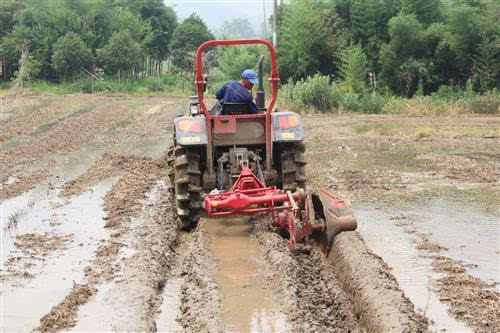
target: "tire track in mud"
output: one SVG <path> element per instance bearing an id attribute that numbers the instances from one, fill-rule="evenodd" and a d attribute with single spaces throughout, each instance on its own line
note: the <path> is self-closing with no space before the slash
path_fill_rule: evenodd
<path id="1" fill-rule="evenodd" d="M 341 235 L 349 240 L 336 240 L 328 258 L 313 244 L 309 245 L 298 244 L 296 250 L 289 252 L 286 240 L 274 232 L 269 231 L 268 221 L 269 217 L 260 216 L 254 219 L 253 232 L 257 237 L 262 247 L 264 257 L 270 273 L 269 279 L 275 293 L 280 297 L 283 309 L 288 310 L 288 317 L 296 331 L 325 332 L 428 332 L 426 319 L 415 312 L 414 306 L 404 295 L 388 268 L 379 257 L 372 254 L 357 234 L 348 233 Z"/>
<path id="2" fill-rule="evenodd" d="M 162 300 L 161 293 L 172 268 L 176 255 L 177 234 L 176 225 L 172 218 L 172 206 L 166 183 L 161 179 L 151 191 L 150 198 L 145 202 L 145 206 L 141 215 L 133 219 L 130 226 L 130 233 L 123 236 L 124 247 L 133 254 L 123 260 L 121 271 L 105 291 L 100 299 L 88 304 L 86 309 L 82 309 L 82 322 L 75 327 L 75 331 L 99 330 L 132 331 L 156 331 L 155 317 Z M 102 308 L 107 313 L 101 322 L 95 320 L 100 319 Z"/>
<path id="3" fill-rule="evenodd" d="M 203 224 L 200 223 L 195 230 L 190 233 L 179 233 L 179 245 L 177 249 L 177 256 L 175 266 L 173 273 L 169 279 L 180 279 L 180 293 L 179 297 L 180 303 L 178 309 L 168 309 L 177 313 L 176 320 L 182 327 L 182 332 L 222 332 L 223 330 L 221 315 L 221 299 L 218 286 L 211 274 L 211 268 L 214 264 L 210 253 L 208 249 Z M 161 328 L 169 330 L 169 326 Z M 171 297 L 174 295 L 165 295 L 165 297 Z"/>
<path id="4" fill-rule="evenodd" d="M 118 261 L 120 249 L 127 246 L 134 231 L 141 231 L 137 239 L 142 240 L 142 246 L 153 256 L 160 258 L 165 255 L 165 247 L 173 246 L 168 241 L 168 237 L 162 238 L 161 235 L 170 235 L 173 231 L 163 232 L 154 229 L 155 223 L 147 223 L 139 228 L 131 230 L 132 218 L 138 216 L 141 211 L 141 200 L 145 199 L 148 192 L 159 180 L 166 177 L 165 159 L 154 160 L 145 157 L 139 167 L 130 169 L 128 173 L 121 177 L 104 198 L 104 208 L 107 213 L 106 227 L 111 230 L 111 238 L 103 243 L 97 250 L 94 258 L 90 265 L 84 268 L 85 275 L 82 284 L 77 284 L 67 296 L 60 303 L 53 307 L 49 313 L 41 318 L 40 325 L 34 330 L 44 332 L 51 332 L 72 327 L 76 324 L 75 319 L 80 306 L 86 303 L 95 293 L 96 287 L 106 282 L 110 282 L 117 278 L 122 266 Z M 158 213 L 152 221 L 160 221 L 156 225 L 172 226 L 173 224 L 163 223 L 166 216 L 172 216 L 164 212 L 170 207 L 170 200 L 166 197 L 159 204 L 156 210 Z M 152 294 L 157 295 L 162 286 L 162 278 L 152 278 Z M 138 265 L 144 271 L 151 275 L 148 270 L 144 270 L 142 265 L 147 258 L 141 258 Z M 138 251 L 139 255 L 144 255 L 145 251 Z M 148 302 L 154 305 L 157 301 L 152 300 Z M 92 167 L 86 173 L 92 173 Z M 148 237 L 148 235 L 156 235 L 156 237 Z M 158 264 L 160 268 L 166 265 Z M 166 261 L 159 259 L 160 263 Z M 80 177 L 86 178 L 85 174 Z"/>
<path id="5" fill-rule="evenodd" d="M 261 225 L 256 233 L 269 274 L 268 278 L 273 290 L 280 302 L 294 331 L 309 332 L 363 332 L 354 313 L 353 307 L 334 274 L 332 267 L 328 265 L 324 256 L 318 249 L 305 246 L 299 244 L 297 250 L 292 253 L 288 248 L 288 244 L 286 240 L 274 232 L 264 231 Z M 268 224 L 264 216 L 261 220 L 252 222 L 259 224 Z"/>

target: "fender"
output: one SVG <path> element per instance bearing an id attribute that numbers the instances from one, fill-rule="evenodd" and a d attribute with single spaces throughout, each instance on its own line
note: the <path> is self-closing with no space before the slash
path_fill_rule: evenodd
<path id="1" fill-rule="evenodd" d="M 291 142 L 302 141 L 304 137 L 304 133 L 301 119 L 300 115 L 294 112 L 276 112 L 271 114 L 271 118 L 273 133 L 273 142 Z"/>
<path id="2" fill-rule="evenodd" d="M 198 146 L 207 144 L 207 133 L 205 117 L 201 116 L 197 117 L 182 116 L 184 117 L 179 117 L 174 120 L 175 128 L 175 134 L 176 140 L 179 145 L 186 146 Z"/>

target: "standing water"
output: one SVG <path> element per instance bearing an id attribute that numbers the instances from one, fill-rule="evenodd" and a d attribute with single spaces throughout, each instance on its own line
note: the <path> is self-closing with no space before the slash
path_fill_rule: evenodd
<path id="1" fill-rule="evenodd" d="M 210 243 L 209 247 L 217 263 L 213 274 L 219 286 L 222 297 L 224 332 L 283 332 L 290 331 L 286 324 L 285 318 L 274 300 L 270 291 L 267 287 L 263 270 L 262 260 L 260 255 L 258 241 L 249 235 L 248 229 L 249 227 L 247 219 L 239 218 L 228 218 L 224 219 L 207 219 L 203 221 Z"/>

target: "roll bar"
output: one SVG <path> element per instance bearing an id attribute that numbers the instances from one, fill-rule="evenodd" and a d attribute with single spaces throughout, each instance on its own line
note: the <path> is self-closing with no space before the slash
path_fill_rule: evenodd
<path id="1" fill-rule="evenodd" d="M 196 81 L 199 103 L 206 118 L 209 119 L 210 117 L 203 99 L 203 85 L 206 83 L 203 78 L 202 55 L 205 48 L 210 46 L 229 45 L 261 44 L 263 44 L 267 46 L 270 52 L 271 62 L 271 74 L 269 78 L 272 92 L 271 98 L 267 106 L 267 113 L 270 114 L 273 110 L 277 99 L 278 89 L 278 83 L 279 79 L 277 71 L 276 57 L 274 49 L 271 43 L 263 39 L 244 39 L 240 40 L 213 40 L 203 43 L 198 49 L 196 55 Z"/>

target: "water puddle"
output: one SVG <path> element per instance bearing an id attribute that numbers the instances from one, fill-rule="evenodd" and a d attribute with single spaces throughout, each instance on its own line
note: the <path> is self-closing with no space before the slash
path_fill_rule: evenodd
<path id="1" fill-rule="evenodd" d="M 105 147 L 93 144 L 91 144 L 78 151 L 65 161 L 59 164 L 52 172 L 53 178 L 58 179 L 64 181 L 69 179 L 73 179 L 79 176 L 85 172 L 88 168 L 100 159 L 102 155 L 105 151 Z"/>
<path id="2" fill-rule="evenodd" d="M 222 294 L 224 331 L 229 332 L 273 332 L 278 331 L 283 332 L 291 330 L 286 325 L 285 318 L 278 306 L 273 300 L 272 293 L 267 287 L 262 267 L 258 241 L 249 235 L 247 219 L 239 218 L 229 218 L 225 219 L 208 219 L 203 221 L 210 243 L 210 249 L 217 262 L 213 275 L 220 288 Z"/>
<path id="3" fill-rule="evenodd" d="M 420 232 L 429 233 L 432 240 L 447 248 L 443 255 L 455 260 L 463 262 L 470 274 L 479 278 L 489 284 L 497 284 L 497 291 L 500 280 L 500 266 L 498 253 L 500 242 L 500 220 L 498 212 L 482 207 L 472 205 L 457 205 L 443 199 L 436 199 L 431 202 L 423 209 L 408 209 L 405 213 L 409 215 L 415 226 Z"/>
<path id="4" fill-rule="evenodd" d="M 452 332 L 473 332 L 467 327 L 448 315 L 448 305 L 439 301 L 439 297 L 434 291 L 433 281 L 442 276 L 432 271 L 431 260 L 421 256 L 422 252 L 416 250 L 412 235 L 405 233 L 401 227 L 397 226 L 387 213 L 368 206 L 355 207 L 355 211 L 358 221 L 358 230 L 368 247 L 376 254 L 382 257 L 391 269 L 405 295 L 412 301 L 418 311 L 423 314 L 433 322 L 430 326 L 433 330 L 439 331 L 444 330 Z"/>
<path id="5" fill-rule="evenodd" d="M 26 209 L 26 214 L 18 221 L 17 228 L 6 231 L 2 229 L 2 270 L 3 272 L 9 258 L 19 257 L 24 266 L 15 266 L 16 270 L 27 271 L 32 275 L 31 279 L 13 277 L 2 283 L 1 303 L 2 303 L 0 331 L 28 331 L 39 325 L 38 320 L 63 299 L 72 288 L 74 283 L 80 283 L 84 277 L 83 269 L 92 259 L 100 241 L 109 238 L 109 232 L 103 227 L 105 214 L 102 208 L 103 197 L 117 179 L 113 178 L 103 182 L 66 203 L 58 197 L 57 191 L 49 191 L 42 189 L 43 196 L 39 195 L 40 189 L 30 191 L 20 196 L 2 202 L 1 207 L 2 228 L 11 213 L 20 209 Z M 62 246 L 57 246 L 41 254 L 35 242 L 28 256 L 19 251 L 14 242 L 21 242 L 15 237 L 24 235 L 29 233 L 40 235 L 43 244 L 45 238 L 64 236 L 68 241 Z"/>
<path id="6" fill-rule="evenodd" d="M 135 277 L 134 262 L 132 259 L 137 253 L 139 246 L 137 237 L 132 235 L 127 235 L 125 239 L 119 240 L 126 245 L 121 248 L 117 255 L 116 261 L 121 263 L 121 267 L 120 271 L 116 273 L 117 278 L 110 282 L 97 286 L 98 290 L 95 297 L 79 308 L 76 326 L 71 329 L 72 332 L 107 331 L 136 331 L 135 326 L 140 319 L 140 309 L 137 304 L 141 302 L 142 295 L 130 289 L 134 287 L 139 288 L 131 284 Z M 139 216 L 131 219 L 130 230 L 141 230 L 141 225 L 147 217 L 149 207 L 158 200 L 159 191 L 162 187 L 166 186 L 164 182 L 158 182 L 147 195 L 147 198 L 142 201 L 142 206 L 146 207 Z"/>
<path id="7" fill-rule="evenodd" d="M 183 281 L 183 279 L 179 277 L 171 277 L 167 282 L 163 290 L 163 302 L 160 308 L 161 313 L 156 323 L 158 332 L 183 332 L 183 328 L 176 319 L 179 315 L 179 311 L 181 304 L 181 288 Z"/>

